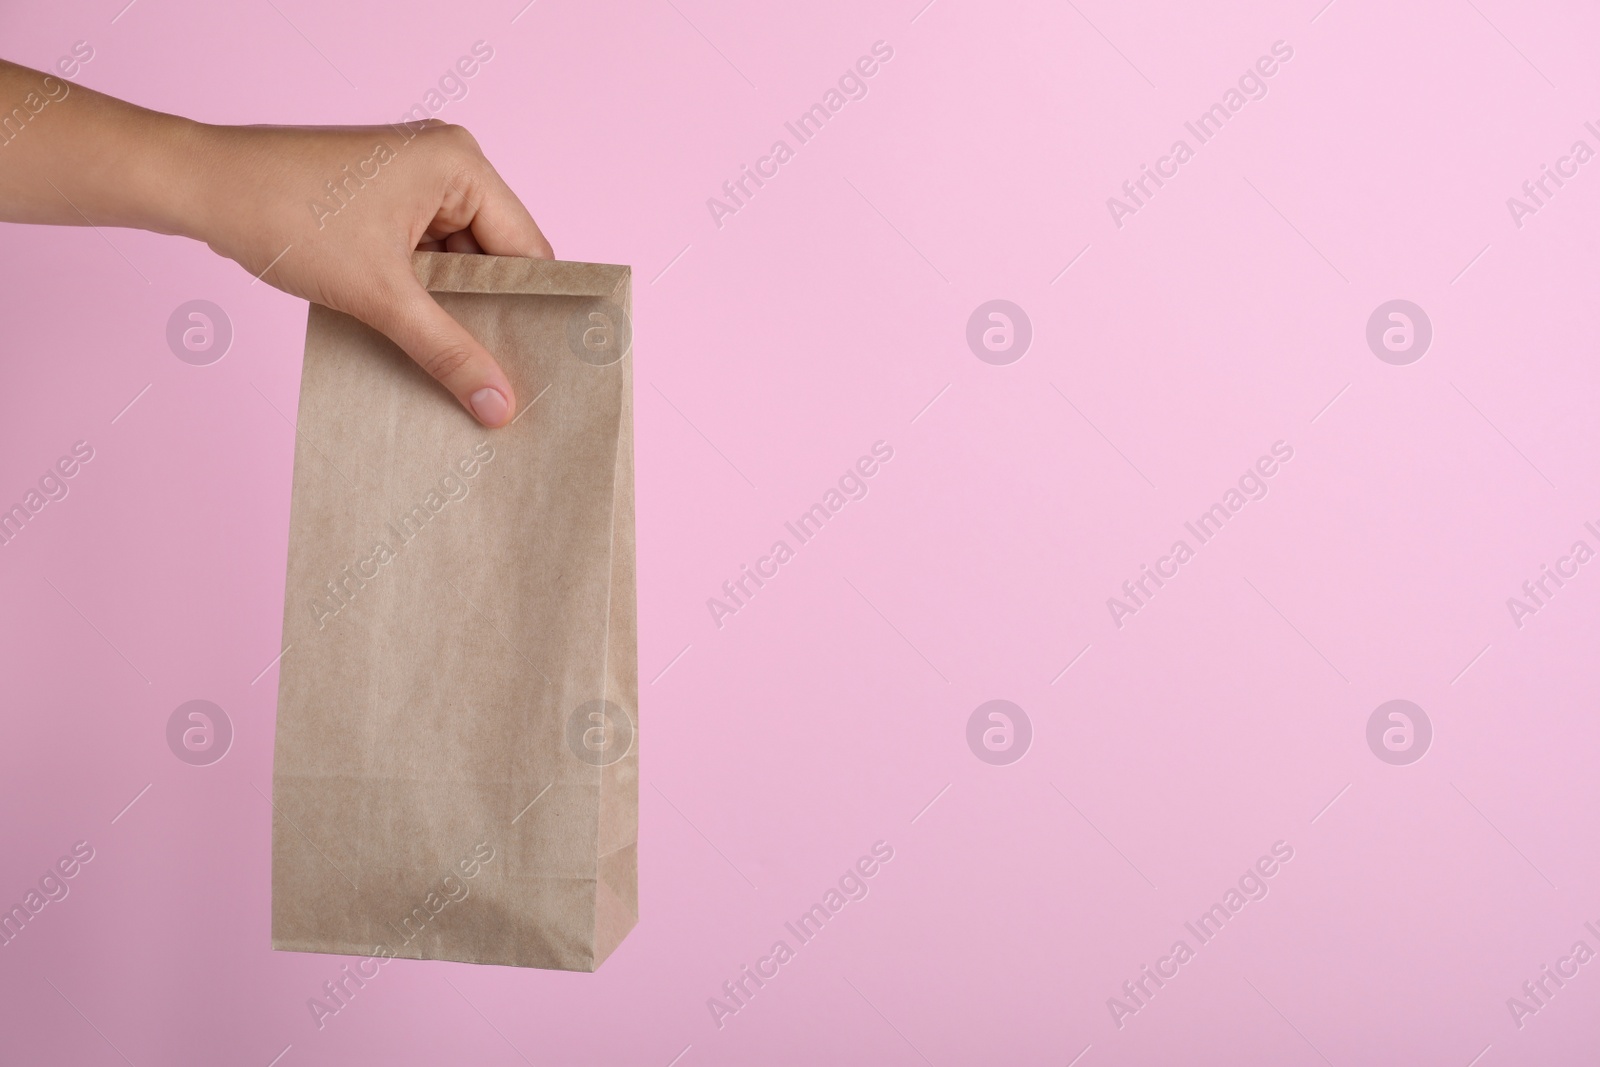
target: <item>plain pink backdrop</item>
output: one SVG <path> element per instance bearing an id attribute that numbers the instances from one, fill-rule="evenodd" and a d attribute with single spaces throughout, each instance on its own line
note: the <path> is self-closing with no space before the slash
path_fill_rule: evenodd
<path id="1" fill-rule="evenodd" d="M 596 975 L 396 961 L 319 1029 L 306 1005 L 344 960 L 269 951 L 269 802 L 291 465 L 305 306 L 192 243 L 122 230 L 4 228 L 0 504 L 8 507 L 80 439 L 96 456 L 1 554 L 0 906 L 10 907 L 77 840 L 96 856 L 0 955 L 0 1059 L 9 1064 L 784 1064 L 1549 1064 L 1578 1062 L 1600 1043 L 1600 964 L 1589 964 L 1519 1029 L 1505 1002 L 1600 923 L 1596 686 L 1600 567 L 1588 566 L 1519 630 L 1505 602 L 1600 518 L 1594 303 L 1600 162 L 1590 163 L 1519 229 L 1505 203 L 1600 118 L 1595 12 L 1580 4 L 1463 0 L 1118 5 L 1101 0 L 768 3 L 680 0 L 318 4 L 304 0 L 96 0 L 0 11 L 6 58 L 46 68 L 81 39 L 96 52 L 79 83 L 212 122 L 365 123 L 397 119 L 478 39 L 495 55 L 440 117 L 468 125 L 564 258 L 632 264 L 635 278 L 642 753 L 640 926 Z M 705 604 L 879 439 L 895 456 L 818 538 L 719 630 Z M 720 1029 L 706 1004 L 878 840 L 895 849 L 870 888 Z M 1279 439 L 1295 457 L 1137 616 L 1115 627 L 1105 603 Z M 1280 839 L 1295 858 L 1121 1029 L 1106 1003 Z M 720 228 L 705 205 L 879 40 L 895 50 L 868 87 Z M 1280 39 L 1294 58 L 1135 215 L 1115 226 L 1106 203 Z M 236 337 L 220 363 L 190 367 L 166 348 L 167 316 L 196 297 L 225 307 Z M 236 730 L 224 760 L 193 768 L 167 750 L 167 716 L 191 698 L 219 703 Z M 1426 309 L 1435 338 L 1420 362 L 1391 367 L 1366 347 L 1367 316 L 1396 297 Z M 1435 737 L 1421 762 L 1391 767 L 1367 748 L 1368 715 L 1394 697 L 1425 708 Z M 1024 307 L 1035 335 L 1021 361 L 993 367 L 966 347 L 968 315 L 995 297 Z M 992 767 L 967 748 L 968 715 L 997 697 L 1018 703 L 1034 727 L 1024 759 Z"/>

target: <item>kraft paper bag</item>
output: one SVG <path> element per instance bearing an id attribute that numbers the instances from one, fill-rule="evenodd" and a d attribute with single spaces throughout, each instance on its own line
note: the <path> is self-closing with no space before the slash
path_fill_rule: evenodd
<path id="1" fill-rule="evenodd" d="M 309 313 L 295 457 L 272 804 L 272 940 L 274 949 L 592 971 L 637 923 L 637 687 L 630 268 L 621 266 L 417 252 L 413 267 L 437 301 L 494 354 L 510 377 L 520 410 L 510 426 L 486 431 L 389 340 L 350 317 L 313 304 Z"/>

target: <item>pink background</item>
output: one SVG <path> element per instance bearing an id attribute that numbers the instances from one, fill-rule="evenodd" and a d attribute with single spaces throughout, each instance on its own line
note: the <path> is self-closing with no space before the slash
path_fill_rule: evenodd
<path id="1" fill-rule="evenodd" d="M 640 926 L 596 975 L 396 961 L 318 1030 L 306 1005 L 344 960 L 268 950 L 271 754 L 292 456 L 305 307 L 192 243 L 127 231 L 4 229 L 0 503 L 9 507 L 80 438 L 96 456 L 0 555 L 4 737 L 0 744 L 0 904 L 9 907 L 77 840 L 96 856 L 0 955 L 0 1061 L 33 1064 L 750 1064 L 1572 1064 L 1600 1043 L 1600 962 L 1590 962 L 1519 1029 L 1506 1002 L 1600 923 L 1595 702 L 1600 567 L 1589 565 L 1519 630 L 1505 602 L 1600 519 L 1594 344 L 1599 161 L 1517 228 L 1505 203 L 1600 118 L 1595 15 L 1583 5 L 1474 0 L 1187 4 L 891 2 L 741 5 L 717 0 L 353 4 L 102 0 L 10 7 L 0 17 L 7 57 L 45 67 L 86 39 L 96 52 L 80 83 L 213 122 L 352 123 L 395 119 L 481 38 L 496 55 L 439 117 L 469 125 L 564 257 L 634 265 L 643 759 Z M 705 603 L 879 439 L 895 458 L 745 609 L 716 628 Z M 1295 457 L 1139 614 L 1117 629 L 1105 603 L 1280 438 Z M 870 887 L 719 1029 L 706 1004 L 880 839 L 895 850 Z M 1119 230 L 1105 204 L 1279 39 L 1295 50 L 1267 87 Z M 705 203 L 881 39 L 895 56 L 744 208 L 717 228 Z M 1280 839 L 1295 858 L 1121 1029 L 1106 1005 Z M 190 367 L 166 348 L 168 314 L 196 297 L 225 307 L 236 338 L 220 363 Z M 197 697 L 224 707 L 236 737 L 220 763 L 189 767 L 166 747 L 167 716 Z M 1368 715 L 1395 697 L 1425 708 L 1436 735 L 1420 762 L 1392 767 L 1367 747 Z M 1426 309 L 1434 343 L 1409 367 L 1381 363 L 1363 337 L 1372 310 L 1399 297 Z M 967 349 L 967 317 L 995 297 L 1024 307 L 1035 337 L 1021 361 L 993 367 Z M 1018 703 L 1034 727 L 1025 759 L 992 767 L 967 748 L 968 715 L 997 697 Z"/>

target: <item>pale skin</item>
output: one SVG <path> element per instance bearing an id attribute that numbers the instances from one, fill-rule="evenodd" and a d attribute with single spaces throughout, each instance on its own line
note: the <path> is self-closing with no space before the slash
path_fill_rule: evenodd
<path id="1" fill-rule="evenodd" d="M 55 77 L 0 60 L 0 222 L 135 228 L 194 238 L 284 292 L 348 313 L 389 337 L 487 427 L 503 426 L 517 410 L 512 386 L 492 355 L 435 303 L 418 281 L 409 262 L 413 249 L 551 259 L 554 252 L 531 216 L 464 128 L 435 121 L 407 126 L 333 127 L 215 126 L 141 108 Z M 337 213 L 313 210 L 312 203 L 332 204 L 325 183 L 343 184 L 357 170 L 369 176 Z M 372 162 L 379 144 L 389 149 L 385 163 Z"/>

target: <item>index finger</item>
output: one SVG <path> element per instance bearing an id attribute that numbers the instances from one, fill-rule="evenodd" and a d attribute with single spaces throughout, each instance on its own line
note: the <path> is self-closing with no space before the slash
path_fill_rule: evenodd
<path id="1" fill-rule="evenodd" d="M 487 254 L 540 259 L 555 259 L 552 247 L 527 209 L 491 165 L 486 162 L 482 176 L 483 194 L 470 223 L 470 230 L 479 245 Z"/>

